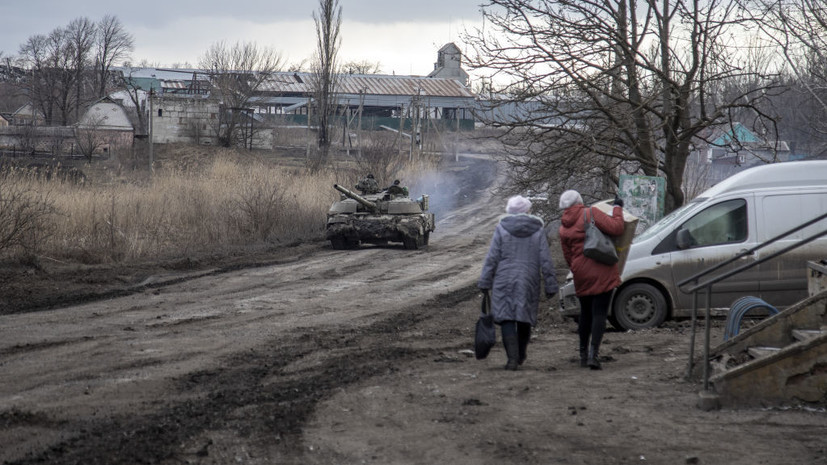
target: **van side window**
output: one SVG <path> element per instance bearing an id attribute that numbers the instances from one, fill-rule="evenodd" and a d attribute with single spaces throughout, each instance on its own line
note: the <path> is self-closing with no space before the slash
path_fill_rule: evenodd
<path id="1" fill-rule="evenodd" d="M 713 205 L 700 212 L 687 221 L 682 227 L 690 233 L 692 248 L 730 243 L 744 242 L 748 235 L 746 200 L 742 199 L 735 199 Z"/>

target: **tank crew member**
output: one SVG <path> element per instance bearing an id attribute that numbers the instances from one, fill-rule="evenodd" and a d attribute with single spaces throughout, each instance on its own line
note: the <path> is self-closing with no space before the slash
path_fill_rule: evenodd
<path id="1" fill-rule="evenodd" d="M 363 194 L 374 194 L 380 191 L 378 183 L 374 178 L 373 174 L 368 174 L 367 177 L 359 181 L 359 182 L 355 187 Z"/>

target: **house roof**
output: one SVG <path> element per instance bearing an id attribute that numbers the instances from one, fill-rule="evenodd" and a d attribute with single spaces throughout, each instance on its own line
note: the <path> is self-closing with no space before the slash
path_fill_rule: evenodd
<path id="1" fill-rule="evenodd" d="M 739 122 L 735 122 L 732 126 L 717 136 L 711 143 L 711 145 L 720 146 L 728 146 L 735 140 L 736 140 L 743 144 L 746 143 L 754 143 L 761 142 L 758 137 Z"/>
<path id="2" fill-rule="evenodd" d="M 788 143 L 786 141 L 765 139 L 757 135 L 739 122 L 734 122 L 730 125 L 722 126 L 711 128 L 704 134 L 700 134 L 702 138 L 707 141 L 707 145 L 711 148 L 721 148 L 729 150 L 735 145 L 748 150 L 766 150 L 782 152 L 786 152 L 790 150 Z"/>
<path id="3" fill-rule="evenodd" d="M 470 90 L 454 79 L 420 77 L 416 76 L 375 75 L 339 74 L 337 78 L 337 93 L 357 95 L 361 93 L 376 95 L 421 95 L 425 97 L 456 97 L 473 99 L 474 95 Z M 265 93 L 299 93 L 308 94 L 313 92 L 313 84 L 314 75 L 310 73 L 292 73 L 284 72 L 274 74 L 259 90 Z"/>
<path id="4" fill-rule="evenodd" d="M 457 80 L 448 78 L 432 78 L 416 76 L 339 74 L 338 79 L 338 93 L 358 95 L 362 92 L 377 95 L 420 95 L 434 97 L 449 97 L 474 98 L 474 94 Z M 153 79 L 162 82 L 165 88 L 185 88 L 193 79 L 207 81 L 207 72 L 194 69 L 182 69 L 178 70 L 147 68 L 121 68 L 124 75 L 136 80 Z M 287 93 L 308 94 L 313 92 L 312 83 L 314 74 L 303 72 L 275 72 L 259 90 L 265 93 Z"/>
<path id="5" fill-rule="evenodd" d="M 126 131 L 132 131 L 134 127 L 124 107 L 109 97 L 104 97 L 92 104 L 83 115 L 78 123 L 79 127 L 91 127 L 95 129 L 100 129 Z"/>
<path id="6" fill-rule="evenodd" d="M 461 52 L 459 48 L 452 42 L 448 43 L 439 49 L 439 53 L 440 52 L 452 51 Z"/>
<path id="7" fill-rule="evenodd" d="M 13 112 L 12 115 L 13 117 L 17 115 L 27 116 L 32 117 L 44 118 L 43 114 L 40 110 L 35 110 L 32 104 L 26 103 Z"/>

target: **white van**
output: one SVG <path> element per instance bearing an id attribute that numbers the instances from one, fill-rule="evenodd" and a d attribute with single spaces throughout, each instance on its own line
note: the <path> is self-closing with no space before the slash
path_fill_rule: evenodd
<path id="1" fill-rule="evenodd" d="M 764 165 L 745 170 L 722 181 L 693 200 L 660 220 L 634 239 L 621 278 L 623 284 L 615 291 L 608 321 L 620 329 L 640 329 L 658 326 L 667 319 L 690 316 L 694 297 L 678 289 L 676 284 L 687 278 L 813 219 L 827 212 L 827 161 L 801 161 Z M 711 307 L 713 314 L 725 314 L 736 299 L 746 296 L 758 297 L 780 310 L 807 297 L 807 262 L 827 258 L 827 235 L 814 241 L 712 285 Z M 827 229 L 827 220 L 823 220 L 746 256 L 702 279 L 707 280 L 722 273 L 769 255 L 802 239 Z M 572 283 L 570 279 L 559 292 L 562 315 L 574 317 L 579 316 L 579 303 Z M 699 293 L 699 308 L 705 308 L 705 292 Z"/>

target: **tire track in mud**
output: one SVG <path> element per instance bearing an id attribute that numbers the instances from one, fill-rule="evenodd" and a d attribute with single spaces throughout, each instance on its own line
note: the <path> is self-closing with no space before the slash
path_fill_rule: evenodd
<path id="1" fill-rule="evenodd" d="M 439 296 L 427 303 L 400 309 L 393 315 L 362 328 L 316 328 L 289 335 L 284 340 L 230 357 L 214 368 L 187 374 L 172 381 L 169 400 L 158 401 L 160 405 L 145 405 L 147 413 L 142 415 L 118 415 L 92 420 L 86 418 L 62 424 L 63 429 L 78 431 L 72 437 L 36 454 L 31 454 L 6 463 L 17 465 L 48 463 L 56 465 L 74 464 L 195 463 L 209 457 L 212 463 L 228 463 L 238 459 L 222 455 L 229 441 L 238 436 L 255 439 L 246 444 L 248 456 L 242 458 L 245 463 L 299 463 L 307 448 L 302 439 L 302 428 L 318 402 L 350 385 L 377 376 L 395 372 L 399 364 L 411 359 L 437 356 L 445 349 L 410 349 L 392 344 L 400 332 L 413 331 L 420 322 L 432 317 L 427 310 L 438 302 L 441 307 L 476 297 L 477 289 L 470 287 L 449 296 Z M 7 428 L 55 427 L 54 421 L 43 415 L 17 411 L 0 414 L 0 426 Z M 331 354 L 304 368 L 295 368 L 304 358 L 322 351 Z"/>
<path id="2" fill-rule="evenodd" d="M 244 441 L 244 430 L 256 431 L 255 435 L 289 437 L 291 441 L 254 445 L 268 454 L 294 454 L 300 426 L 317 401 L 334 389 L 393 369 L 393 360 L 431 355 L 431 351 L 392 347 L 398 331 L 432 316 L 419 308 L 437 296 L 441 304 L 476 294 L 473 286 L 490 231 L 497 214 L 482 214 L 486 207 L 459 207 L 465 213 L 442 222 L 427 249 L 414 252 L 392 247 L 365 247 L 351 251 L 335 251 L 326 247 L 298 258 L 229 271 L 213 270 L 198 276 L 174 277 L 165 284 L 150 278 L 138 293 L 57 310 L 4 316 L 0 331 L 0 352 L 11 355 L 0 362 L 0 369 L 15 379 L 0 389 L 0 414 L 9 413 L 9 430 L 0 434 L 0 444 L 26 435 L 26 431 L 43 430 L 41 445 L 21 441 L 19 449 L 0 453 L 10 463 L 180 463 L 182 457 L 200 457 L 219 441 Z M 283 371 L 309 358 L 318 361 L 310 370 Z M 60 341 L 73 341 L 68 352 Z M 38 421 L 42 412 L 49 422 Z"/>

